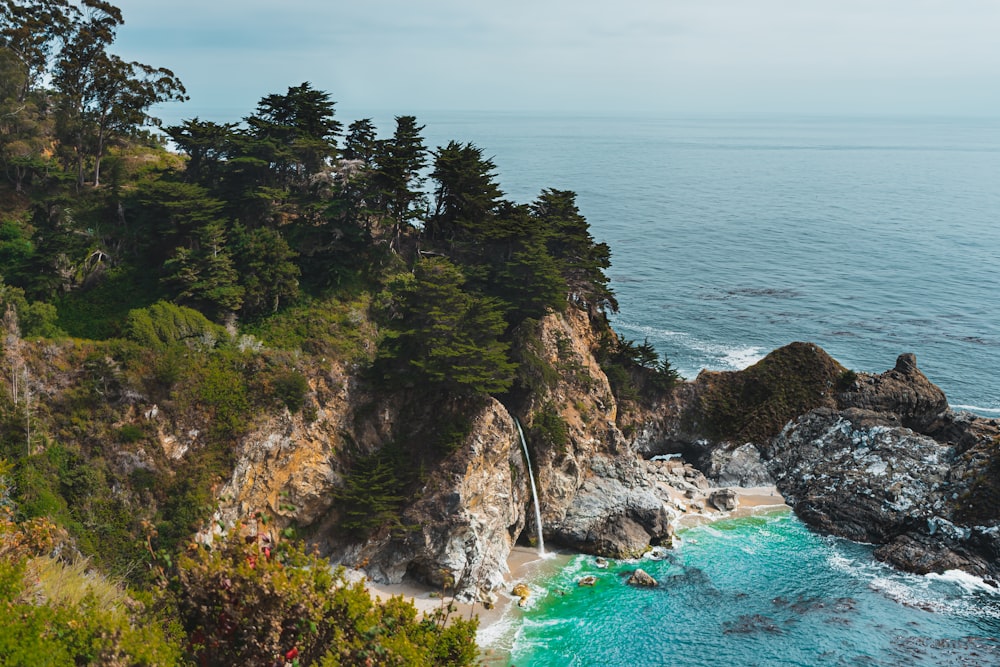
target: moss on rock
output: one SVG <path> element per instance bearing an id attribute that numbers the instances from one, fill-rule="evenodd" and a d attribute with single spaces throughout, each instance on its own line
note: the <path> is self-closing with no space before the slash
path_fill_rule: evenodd
<path id="1" fill-rule="evenodd" d="M 846 369 L 817 345 L 809 343 L 795 342 L 778 349 L 745 370 L 733 372 L 704 372 L 697 378 L 698 398 L 684 417 L 689 426 L 698 426 L 714 439 L 744 442 L 764 442 L 778 434 L 787 422 L 817 407 L 834 405 L 835 385 Z"/>

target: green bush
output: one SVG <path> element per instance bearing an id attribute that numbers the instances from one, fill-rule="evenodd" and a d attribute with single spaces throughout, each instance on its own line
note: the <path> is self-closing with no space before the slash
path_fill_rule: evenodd
<path id="1" fill-rule="evenodd" d="M 837 379 L 836 386 L 837 391 L 842 392 L 847 392 L 853 388 L 858 378 L 857 374 L 854 370 L 847 369 L 842 372 Z"/>
<path id="2" fill-rule="evenodd" d="M 302 409 L 309 389 L 308 381 L 304 375 L 294 370 L 286 370 L 276 374 L 273 380 L 273 388 L 275 396 L 287 407 L 290 412 L 295 413 Z"/>
<path id="3" fill-rule="evenodd" d="M 362 583 L 348 584 L 340 570 L 333 571 L 328 561 L 305 552 L 301 544 L 284 541 L 276 543 L 259 535 L 243 537 L 237 530 L 207 547 L 197 548 L 178 557 L 175 579 L 179 613 L 189 638 L 187 651 L 197 664 L 224 665 L 318 664 L 330 667 L 344 665 L 406 665 L 410 667 L 456 667 L 474 664 L 478 653 L 474 640 L 478 621 L 449 617 L 449 609 L 420 617 L 412 604 L 396 597 L 386 602 L 373 601 Z"/>
<path id="4" fill-rule="evenodd" d="M 55 528 L 43 522 L 14 523 L 8 512 L 0 510 L 0 619 L 0 664 L 12 667 L 46 665 L 61 667 L 116 665 L 179 665 L 183 658 L 179 640 L 142 605 L 102 577 L 88 570 L 84 562 L 68 564 L 43 555 L 54 546 Z"/>
<path id="5" fill-rule="evenodd" d="M 145 437 L 145 432 L 140 426 L 133 424 L 126 424 L 118 429 L 117 437 L 120 442 L 127 444 L 135 443 L 141 440 Z"/>
<path id="6" fill-rule="evenodd" d="M 196 310 L 164 301 L 160 301 L 148 307 L 130 311 L 125 321 L 125 333 L 128 338 L 150 348 L 162 348 L 181 341 L 191 347 L 207 349 L 214 347 L 217 342 L 229 338 L 225 328 L 213 323 Z"/>
<path id="7" fill-rule="evenodd" d="M 568 445 L 569 435 L 568 426 L 560 414 L 556 405 L 550 401 L 545 404 L 541 409 L 532 416 L 532 425 L 530 431 L 530 437 L 535 444 L 547 447 L 560 454 L 564 454 Z"/>

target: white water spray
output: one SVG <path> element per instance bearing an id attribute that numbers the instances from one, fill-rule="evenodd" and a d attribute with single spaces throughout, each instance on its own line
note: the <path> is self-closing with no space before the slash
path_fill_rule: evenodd
<path id="1" fill-rule="evenodd" d="M 537 533 L 539 556 L 544 557 L 546 556 L 544 545 L 542 522 L 538 497 L 535 481 L 525 438 L 519 420 L 515 417 L 514 419 L 521 442 L 527 464 L 532 495 L 535 513 Z"/>

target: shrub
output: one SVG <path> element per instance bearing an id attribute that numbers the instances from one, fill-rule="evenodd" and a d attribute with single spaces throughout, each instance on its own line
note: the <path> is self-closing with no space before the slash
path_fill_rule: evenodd
<path id="1" fill-rule="evenodd" d="M 836 383 L 836 389 L 840 392 L 847 392 L 853 388 L 858 378 L 857 374 L 854 370 L 846 369 L 839 376 Z"/>
<path id="2" fill-rule="evenodd" d="M 306 377 L 302 374 L 293 370 L 286 370 L 276 374 L 273 380 L 274 395 L 293 413 L 298 412 L 303 407 L 309 387 Z"/>
<path id="3" fill-rule="evenodd" d="M 565 453 L 567 447 L 569 436 L 567 424 L 560 414 L 556 405 L 550 401 L 545 404 L 540 411 L 536 412 L 532 417 L 531 438 L 536 445 L 543 445 L 561 454 Z"/>
<path id="4" fill-rule="evenodd" d="M 58 539 L 58 530 L 45 520 L 16 524 L 8 511 L 0 510 L 0 619 L 0 663 L 11 666 L 50 665 L 72 667 L 83 665 L 177 665 L 182 659 L 180 642 L 140 604 L 128 596 L 127 592 L 89 569 L 84 561 L 66 563 L 46 556 Z"/>
<path id="5" fill-rule="evenodd" d="M 448 617 L 448 609 L 420 618 L 412 604 L 396 597 L 384 602 L 372 600 L 362 583 L 348 584 L 342 570 L 332 571 L 328 561 L 306 553 L 300 543 L 282 542 L 276 544 L 260 535 L 244 537 L 235 530 L 207 547 L 194 548 L 178 558 L 175 580 L 181 621 L 189 633 L 188 651 L 197 664 L 228 665 L 320 664 L 325 666 L 354 665 L 462 666 L 474 664 L 478 652 L 474 642 L 477 621 Z"/>
<path id="6" fill-rule="evenodd" d="M 163 348 L 179 341 L 193 347 L 206 348 L 214 347 L 217 342 L 228 337 L 225 329 L 213 323 L 196 310 L 164 301 L 160 301 L 148 307 L 130 311 L 126 319 L 125 332 L 127 337 L 145 346 L 153 348 Z"/>

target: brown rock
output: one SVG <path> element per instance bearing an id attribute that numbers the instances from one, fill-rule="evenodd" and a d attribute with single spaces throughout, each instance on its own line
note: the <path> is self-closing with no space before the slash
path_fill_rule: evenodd
<path id="1" fill-rule="evenodd" d="M 709 496 L 709 502 L 715 507 L 721 511 L 728 512 L 735 510 L 739 505 L 739 500 L 738 495 L 734 490 L 726 488 L 715 491 Z"/>
<path id="2" fill-rule="evenodd" d="M 639 567 L 630 577 L 626 582 L 630 585 L 638 587 L 655 587 L 659 584 L 653 577 Z"/>

